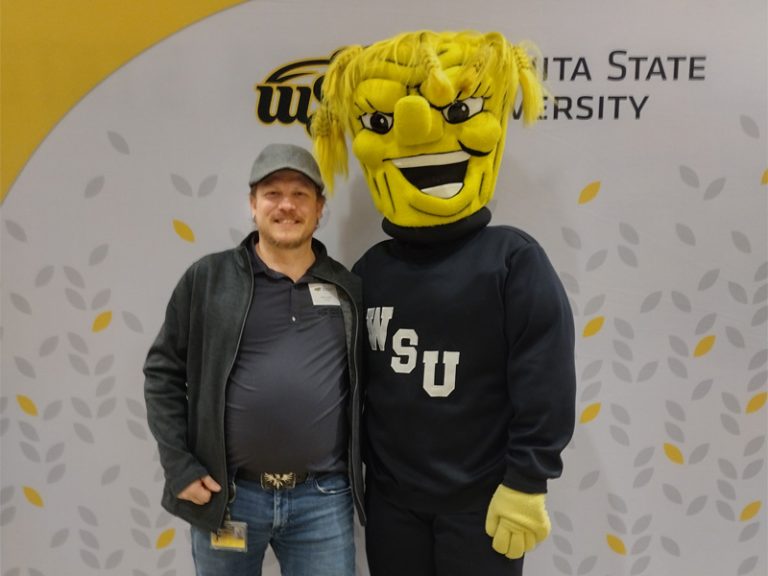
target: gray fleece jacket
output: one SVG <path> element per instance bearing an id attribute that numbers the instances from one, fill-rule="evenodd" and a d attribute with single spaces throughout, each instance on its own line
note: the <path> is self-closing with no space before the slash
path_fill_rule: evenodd
<path id="1" fill-rule="evenodd" d="M 216 531 L 222 524 L 232 489 L 232 479 L 228 477 L 225 442 L 225 418 L 226 387 L 236 355 L 249 308 L 252 304 L 253 274 L 248 251 L 258 236 L 255 231 L 236 248 L 202 257 L 187 270 L 173 291 L 162 327 L 150 349 L 144 366 L 145 382 L 144 390 L 149 427 L 158 443 L 160 458 L 166 479 L 162 500 L 163 507 L 171 513 L 201 528 Z M 349 392 L 348 421 L 350 425 L 348 463 L 354 501 L 361 523 L 365 523 L 362 496 L 363 489 L 359 431 L 361 406 L 360 369 L 362 326 L 361 284 L 359 279 L 330 257 L 321 242 L 312 240 L 316 258 L 313 275 L 338 287 L 346 331 L 350 388 Z M 176 498 L 177 494 L 194 481 L 209 474 L 224 488 L 203 506 Z"/>

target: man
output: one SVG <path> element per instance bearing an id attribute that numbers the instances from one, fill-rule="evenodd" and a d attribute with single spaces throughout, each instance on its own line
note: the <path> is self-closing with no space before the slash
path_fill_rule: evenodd
<path id="1" fill-rule="evenodd" d="M 323 83 L 323 100 L 312 125 L 318 159 L 326 182 L 333 185 L 333 174 L 346 168 L 345 133 L 349 133 L 376 207 L 384 216 L 383 230 L 393 238 L 374 246 L 353 266 L 363 283 L 369 341 L 366 351 L 366 545 L 372 576 L 510 576 L 522 574 L 523 556 L 549 535 L 550 524 L 545 505 L 548 480 L 561 475 L 561 453 L 573 432 L 575 393 L 573 320 L 565 292 L 542 247 L 528 234 L 510 226 L 488 226 L 490 213 L 486 206 L 492 197 L 501 162 L 508 119 L 521 87 L 520 115 L 532 123 L 542 110 L 542 90 L 526 52 L 496 33 L 420 31 L 340 52 L 330 66 Z"/>
<path id="2" fill-rule="evenodd" d="M 358 385 L 361 287 L 358 279 L 327 255 L 325 247 L 313 237 L 324 208 L 323 183 L 315 160 L 307 150 L 290 144 L 271 144 L 255 159 L 250 176 L 250 205 L 256 229 L 236 248 L 204 257 L 188 268 L 173 292 L 162 328 L 149 352 L 144 368 L 148 423 L 158 443 L 166 480 L 162 503 L 167 510 L 192 524 L 192 549 L 198 576 L 259 576 L 267 545 L 273 548 L 284 576 L 352 576 L 354 572 L 353 499 L 363 523 L 359 440 L 360 392 Z"/>

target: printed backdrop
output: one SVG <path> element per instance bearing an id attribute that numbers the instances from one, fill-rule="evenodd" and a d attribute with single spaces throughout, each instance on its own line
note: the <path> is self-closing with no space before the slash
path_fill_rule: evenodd
<path id="1" fill-rule="evenodd" d="M 347 0 L 227 2 L 139 2 L 153 28 L 125 25 L 116 3 L 102 3 L 114 13 L 66 10 L 71 3 L 25 2 L 70 35 L 35 34 L 43 16 L 18 15 L 19 2 L 3 3 L 3 27 L 2 386 L 0 397 L 2 576 L 101 574 L 176 576 L 192 573 L 187 526 L 160 510 L 162 474 L 145 419 L 141 367 L 173 286 L 186 266 L 205 253 L 230 247 L 250 230 L 246 180 L 255 154 L 270 141 L 308 142 L 304 125 L 329 56 L 343 44 L 366 43 L 417 28 L 499 30 L 512 40 L 533 39 L 543 51 L 539 62 L 553 96 L 541 121 L 531 129 L 512 122 L 493 208 L 493 222 L 517 225 L 535 236 L 547 250 L 570 295 L 577 324 L 578 422 L 573 442 L 565 452 L 565 476 L 549 485 L 553 536 L 526 559 L 527 575 L 764 575 L 768 570 L 766 551 L 766 396 L 768 388 L 768 255 L 766 231 L 768 183 L 766 5 L 762 0 L 646 2 L 489 0 L 469 6 L 456 0 L 376 3 Z M 331 201 L 318 236 L 348 266 L 374 242 L 385 237 L 355 164 Z M 46 83 L 65 61 L 80 75 Z M 358 573 L 368 574 L 358 526 Z M 280 574 L 273 556 L 268 556 L 266 576 Z"/>

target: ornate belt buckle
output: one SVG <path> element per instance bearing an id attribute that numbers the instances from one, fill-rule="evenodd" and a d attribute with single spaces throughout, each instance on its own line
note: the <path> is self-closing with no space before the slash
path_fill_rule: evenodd
<path id="1" fill-rule="evenodd" d="M 296 475 L 293 471 L 286 473 L 262 473 L 260 476 L 261 487 L 266 490 L 276 490 L 291 489 L 295 487 L 296 483 Z"/>

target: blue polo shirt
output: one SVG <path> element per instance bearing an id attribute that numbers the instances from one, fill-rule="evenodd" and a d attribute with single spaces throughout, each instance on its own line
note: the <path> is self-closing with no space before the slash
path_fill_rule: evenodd
<path id="1" fill-rule="evenodd" d="M 225 423 L 229 469 L 253 478 L 262 472 L 325 472 L 346 470 L 347 424 L 345 407 L 349 387 L 344 322 L 335 287 L 315 278 L 312 273 L 314 265 L 297 282 L 267 267 L 252 248 L 251 255 L 254 277 L 253 298 L 228 384 Z"/>

